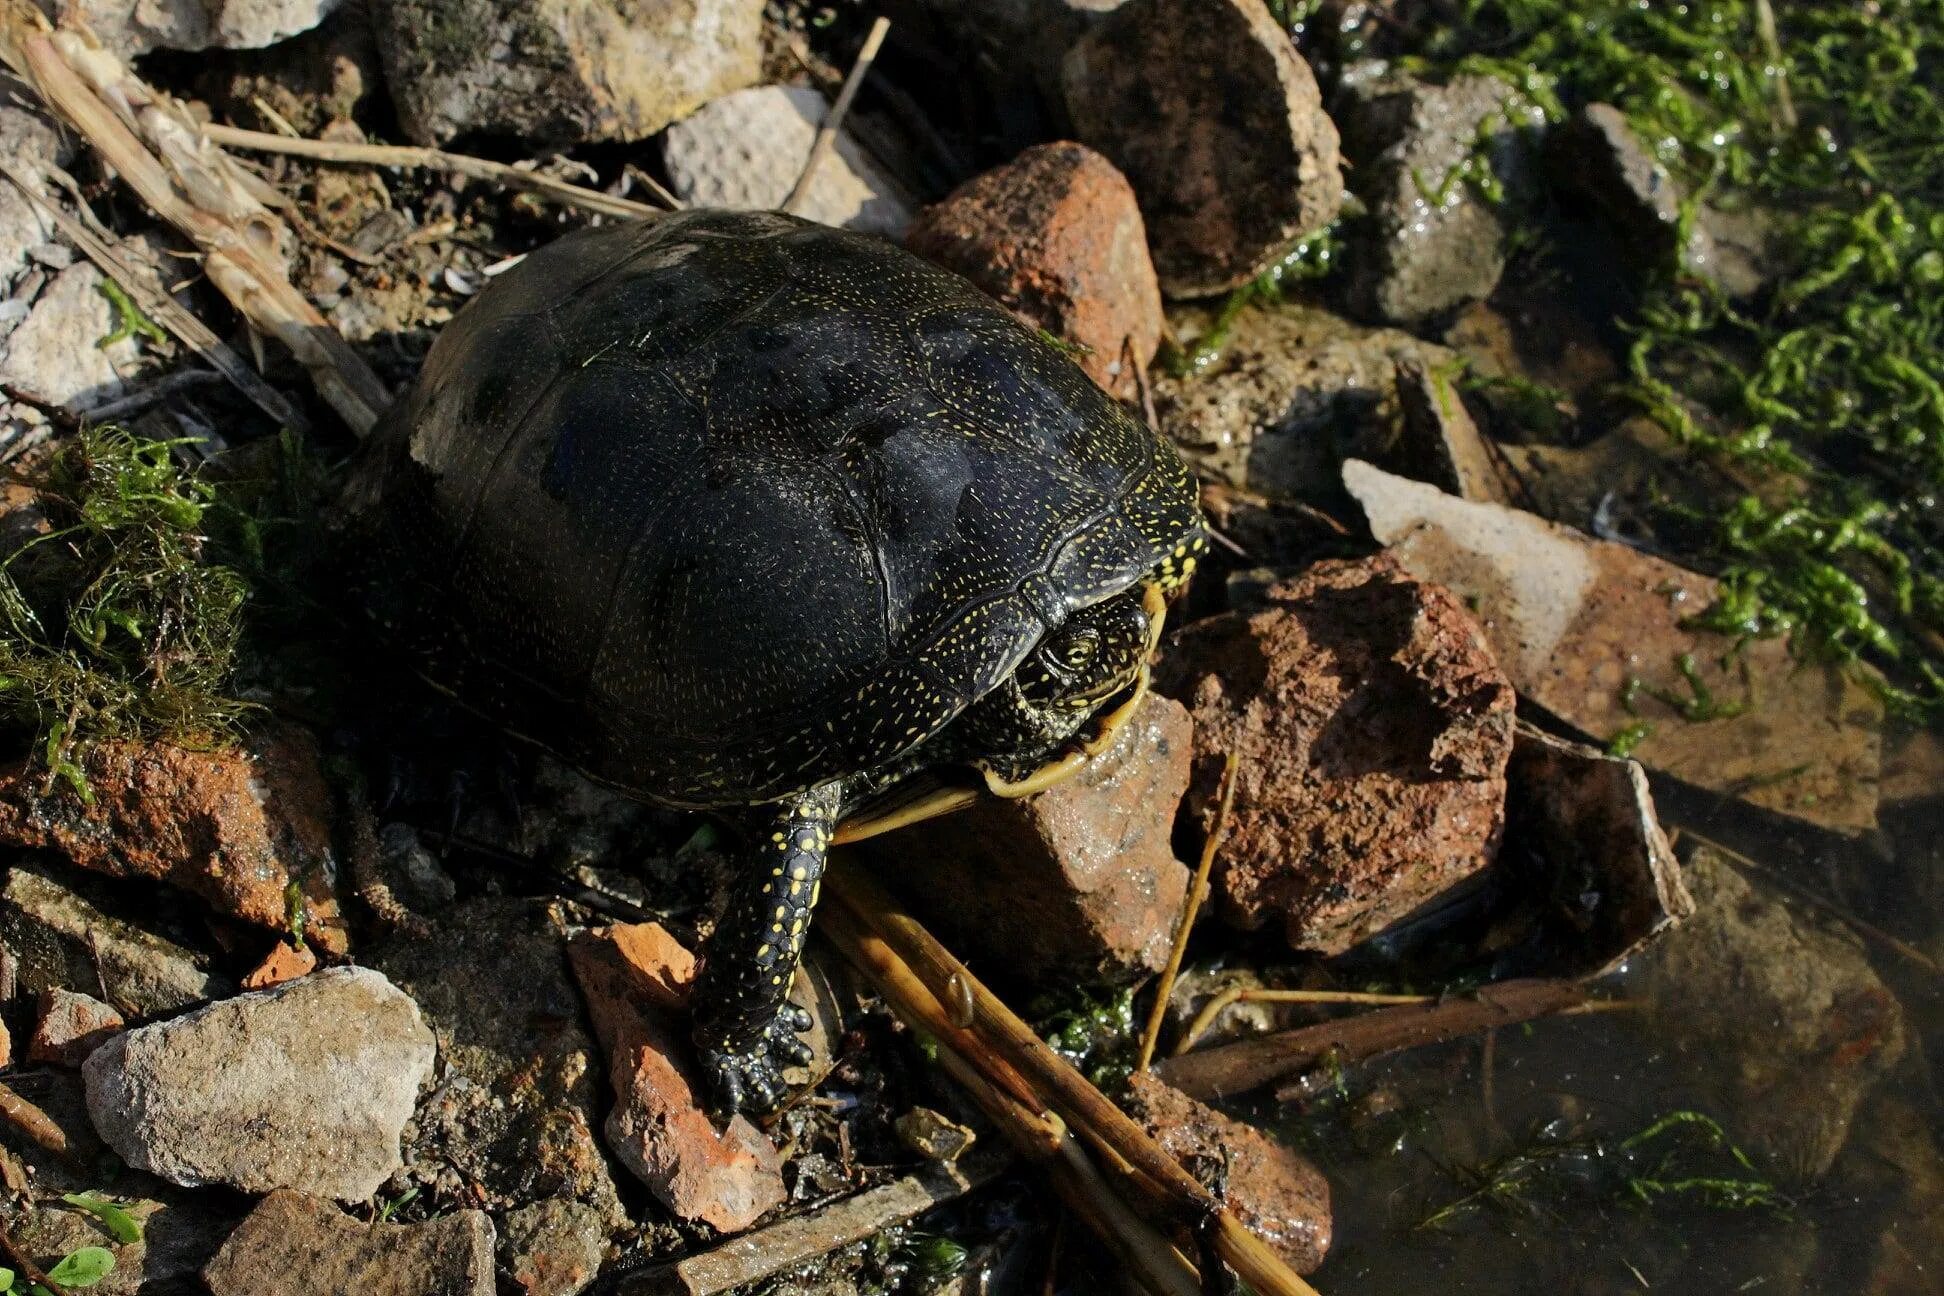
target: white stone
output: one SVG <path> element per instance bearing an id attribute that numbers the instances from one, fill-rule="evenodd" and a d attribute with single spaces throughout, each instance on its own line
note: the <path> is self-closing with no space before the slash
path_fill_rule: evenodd
<path id="1" fill-rule="evenodd" d="M 67 0 L 65 9 L 83 20 L 107 49 L 125 59 L 158 48 L 182 50 L 260 48 L 312 29 L 339 7 L 343 0 Z"/>
<path id="2" fill-rule="evenodd" d="M 125 1032 L 92 1053 L 83 1067 L 90 1117 L 104 1141 L 129 1164 L 185 1187 L 218 1182 L 253 1193 L 285 1188 L 348 1201 L 364 1201 L 402 1166 L 399 1136 L 433 1070 L 436 1043 L 416 1004 L 376 970 L 346 968 L 324 971 L 263 991 L 219 1001 L 182 1017 Z"/>
<path id="3" fill-rule="evenodd" d="M 121 394 L 124 387 L 115 365 L 132 362 L 138 352 L 134 339 L 124 339 L 104 349 L 98 344 L 118 326 L 118 312 L 101 290 L 103 275 L 92 263 L 81 262 L 59 273 L 34 302 L 29 315 L 5 338 L 5 353 L 0 358 L 0 380 L 38 399 L 80 411 Z"/>
<path id="4" fill-rule="evenodd" d="M 770 211 L 780 206 L 793 188 L 829 108 L 823 96 L 813 89 L 771 85 L 738 91 L 714 100 L 665 132 L 664 156 L 674 193 L 690 206 Z M 913 215 L 885 170 L 850 135 L 842 133 L 814 179 L 800 214 L 817 222 L 901 238 Z"/>

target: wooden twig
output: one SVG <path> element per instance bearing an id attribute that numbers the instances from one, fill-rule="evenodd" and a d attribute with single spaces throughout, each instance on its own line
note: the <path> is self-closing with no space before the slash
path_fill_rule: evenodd
<path id="1" fill-rule="evenodd" d="M 960 1196 L 989 1181 L 1006 1168 L 1009 1157 L 975 1151 L 962 1162 L 939 1164 L 731 1239 L 717 1247 L 624 1279 L 618 1289 L 620 1296 L 715 1296 L 760 1280 L 877 1233 Z"/>
<path id="2" fill-rule="evenodd" d="M 1220 781 L 1217 811 L 1204 843 L 1167 960 L 1156 984 L 1155 999 L 1144 1029 L 1134 1069 L 1138 1072 L 1147 1070 L 1152 1061 L 1169 1001 L 1198 912 L 1208 893 L 1210 871 L 1226 831 L 1232 808 L 1239 760 L 1234 752 L 1226 758 Z"/>
<path id="3" fill-rule="evenodd" d="M 1475 995 L 1424 1004 L 1381 1009 L 1362 1015 L 1298 1028 L 1170 1058 L 1155 1066 L 1156 1076 L 1193 1097 L 1209 1101 L 1241 1094 L 1331 1058 L 1348 1063 L 1401 1049 L 1448 1041 L 1496 1026 L 1511 1025 L 1556 1013 L 1586 1002 L 1589 994 L 1577 981 L 1535 979 L 1506 981 L 1480 989 Z"/>
<path id="4" fill-rule="evenodd" d="M 876 57 L 890 26 L 890 20 L 879 15 L 874 21 L 835 102 L 815 136 L 811 149 L 793 187 L 780 206 L 781 211 L 799 215 L 816 173 L 834 147 L 839 131 L 860 86 Z"/>
<path id="5" fill-rule="evenodd" d="M 1259 1296 L 1312 1296 L 1313 1290 L 1185 1169 L 1066 1062 L 842 852 L 836 852 L 827 874 L 822 926 L 899 1009 L 936 1040 L 962 1055 L 988 1083 L 1035 1112 L 1050 1108 L 1113 1169 L 1126 1168 L 1121 1181 L 1145 1194 L 1138 1214 L 1161 1225 L 1194 1229 Z M 943 1007 L 944 988 L 959 977 L 974 1001 L 971 1026 L 958 1026 Z"/>
<path id="6" fill-rule="evenodd" d="M 1173 1050 L 1174 1057 L 1187 1053 L 1228 1007 L 1241 1002 L 1291 1003 L 1327 1006 L 1394 1006 L 1435 1002 L 1436 997 L 1427 995 L 1315 990 L 1292 990 L 1237 986 L 1231 986 L 1211 997 L 1196 1014 Z"/>
<path id="7" fill-rule="evenodd" d="M 66 236 L 146 313 L 235 386 L 248 399 L 280 426 L 303 430 L 309 421 L 194 315 L 164 293 L 156 293 L 122 258 L 119 252 L 80 221 L 47 199 L 30 179 L 0 160 L 0 173 L 49 216 Z"/>
<path id="8" fill-rule="evenodd" d="M 1755 7 L 1757 27 L 1772 73 L 1780 122 L 1786 129 L 1795 130 L 1800 123 L 1788 81 L 1786 57 L 1782 49 L 1774 11 L 1770 0 L 1756 0 Z"/>
<path id="9" fill-rule="evenodd" d="M 0 1117 L 44 1150 L 65 1160 L 73 1161 L 74 1157 L 65 1134 L 55 1122 L 40 1108 L 22 1097 L 9 1086 L 0 1083 Z"/>
<path id="10" fill-rule="evenodd" d="M 320 394 L 358 435 L 368 432 L 390 400 L 383 383 L 290 282 L 276 253 L 280 224 L 254 196 L 256 181 L 206 139 L 197 136 L 186 113 L 135 78 L 113 58 L 72 31 L 51 32 L 40 13 L 22 0 L 5 0 L 0 15 L 0 55 L 25 74 L 56 116 L 78 132 L 158 216 L 177 228 L 198 247 L 208 280 L 258 329 L 283 343 L 307 369 Z"/>
<path id="11" fill-rule="evenodd" d="M 1046 1110 L 1023 1079 L 997 1059 L 983 1057 L 974 1065 L 981 1048 L 937 996 L 878 934 L 829 904 L 821 913 L 819 929 L 871 978 L 900 1016 L 938 1041 L 938 1060 L 1015 1149 L 1045 1172 L 1064 1203 L 1110 1248 L 1153 1296 L 1199 1296 L 1201 1285 L 1196 1271 L 1156 1229 L 1118 1197 L 1060 1119 Z"/>
<path id="12" fill-rule="evenodd" d="M 636 219 L 660 217 L 681 204 L 657 184 L 650 190 L 673 207 L 666 209 L 609 194 L 509 164 L 424 147 L 317 140 L 212 124 L 202 128 L 210 141 L 228 147 L 315 160 L 328 163 L 433 170 L 470 177 L 529 192 L 597 214 Z"/>

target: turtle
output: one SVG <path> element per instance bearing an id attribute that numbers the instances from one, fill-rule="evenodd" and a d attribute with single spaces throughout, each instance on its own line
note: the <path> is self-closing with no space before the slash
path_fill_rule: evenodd
<path id="1" fill-rule="evenodd" d="M 698 210 L 567 234 L 496 277 L 440 332 L 415 380 L 363 447 L 344 499 L 366 581 L 359 600 L 437 688 L 600 781 L 661 805 L 731 814 L 752 828 L 745 872 L 707 945 L 691 1002 L 695 1049 L 722 1109 L 770 1109 L 783 1095 L 782 1066 L 804 1060 L 807 1017 L 787 999 L 833 836 L 847 813 L 923 770 L 964 769 L 998 795 L 1025 795 L 1058 780 L 1106 743 L 1143 688 L 1168 602 L 1191 576 L 1206 536 L 1194 478 L 1172 447 L 1092 383 L 1054 339 L 1023 324 L 969 282 L 879 238 L 774 213 Z"/>

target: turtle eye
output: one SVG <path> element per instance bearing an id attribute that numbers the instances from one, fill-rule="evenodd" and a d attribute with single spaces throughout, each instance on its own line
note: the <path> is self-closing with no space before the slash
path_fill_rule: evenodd
<path id="1" fill-rule="evenodd" d="M 1077 627 L 1055 647 L 1054 651 L 1057 662 L 1068 671 L 1076 673 L 1082 671 L 1094 661 L 1100 651 L 1100 635 L 1091 627 Z"/>

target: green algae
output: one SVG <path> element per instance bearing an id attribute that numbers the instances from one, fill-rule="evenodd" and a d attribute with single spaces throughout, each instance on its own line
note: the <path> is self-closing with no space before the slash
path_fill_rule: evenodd
<path id="1" fill-rule="evenodd" d="M 55 454 L 31 482 L 49 526 L 0 560 L 0 724 L 31 743 L 48 773 L 49 788 L 61 781 L 85 798 L 90 795 L 76 759 L 78 744 L 97 737 L 154 736 L 197 747 L 224 741 L 247 705 L 226 693 L 240 635 L 247 585 L 237 570 L 209 560 L 204 531 L 217 499 L 215 486 L 178 462 L 175 442 L 145 439 L 118 428 L 85 431 Z"/>
<path id="2" fill-rule="evenodd" d="M 1892 676 L 1883 693 L 1906 712 L 1944 715 L 1944 560 L 1936 510 L 1944 479 L 1944 112 L 1944 0 L 1778 6 L 1770 30 L 1764 5 L 1733 0 L 1651 5 L 1624 0 L 1464 0 L 1457 18 L 1408 37 L 1401 65 L 1426 76 L 1484 73 L 1505 79 L 1556 122 L 1582 103 L 1609 102 L 1622 110 L 1652 153 L 1686 188 L 1683 237 L 1707 206 L 1759 215 L 1771 227 L 1772 285 L 1750 302 L 1733 301 L 1698 269 L 1682 264 L 1682 236 L 1647 283 L 1631 320 L 1626 396 L 1693 450 L 1732 466 L 1751 487 L 1700 525 L 1683 527 L 1681 559 L 1722 575 L 1721 601 L 1696 622 L 1739 635 L 1787 635 L 1804 656 L 1875 662 Z"/>

